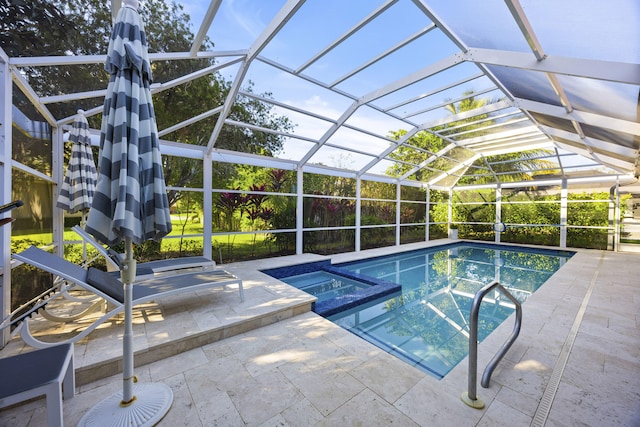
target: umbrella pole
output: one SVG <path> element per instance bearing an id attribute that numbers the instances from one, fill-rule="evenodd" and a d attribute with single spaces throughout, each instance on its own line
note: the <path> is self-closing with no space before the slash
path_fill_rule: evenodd
<path id="1" fill-rule="evenodd" d="M 133 246 L 131 237 L 126 237 L 125 242 L 125 257 L 121 274 L 124 290 L 124 306 L 125 320 L 123 342 L 123 391 L 105 399 L 92 408 L 83 416 L 78 425 L 80 427 L 90 426 L 103 427 L 109 426 L 116 427 L 148 427 L 156 425 L 166 414 L 170 409 L 173 399 L 173 393 L 170 387 L 163 383 L 153 383 L 141 384 L 136 381 L 133 372 L 134 364 L 132 318 L 132 300 L 133 290 L 136 274 L 136 261 L 133 256 Z"/>
<path id="2" fill-rule="evenodd" d="M 134 367 L 133 340 L 132 319 L 132 302 L 133 288 L 136 275 L 136 261 L 133 256 L 133 246 L 131 237 L 125 237 L 125 257 L 123 261 L 123 267 L 121 271 L 121 276 L 124 287 L 124 313 L 125 317 L 124 322 L 123 351 L 123 398 L 120 405 L 130 405 L 136 398 L 133 394 L 134 375 L 133 371 Z"/>

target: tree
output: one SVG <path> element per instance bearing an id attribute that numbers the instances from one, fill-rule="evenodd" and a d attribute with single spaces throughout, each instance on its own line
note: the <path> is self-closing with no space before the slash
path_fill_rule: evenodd
<path id="1" fill-rule="evenodd" d="M 0 0 L 0 11 L 16 19 L 2 20 L 2 48 L 11 56 L 34 55 L 86 55 L 105 54 L 111 33 L 111 18 L 110 3 L 103 0 L 60 0 L 53 4 L 43 0 L 28 2 Z M 157 127 L 161 130 L 222 105 L 232 84 L 217 73 L 211 73 L 185 84 L 173 87 L 153 96 Z M 140 5 L 150 52 L 189 51 L 194 36 L 190 29 L 190 17 L 185 13 L 182 5 L 164 0 L 147 0 Z M 40 96 L 51 96 L 106 88 L 109 77 L 100 63 L 87 65 L 32 67 L 22 69 L 29 83 Z M 276 134 L 224 125 L 215 147 L 271 156 L 282 150 L 282 137 Z M 238 97 L 230 113 L 231 119 L 278 131 L 289 131 L 293 126 L 287 117 L 273 114 L 271 105 L 251 97 Z M 178 157 L 165 157 L 165 180 L 175 187 L 201 187 L 202 163 L 194 163 Z M 173 61 L 153 61 L 153 79 L 155 83 L 167 82 L 214 64 L 214 58 Z M 207 145 L 218 116 L 213 116 L 167 135 L 162 138 L 195 145 Z M 62 102 L 47 105 L 55 117 L 67 117 L 76 113 L 77 106 Z M 214 170 L 214 182 L 227 181 L 235 174 L 230 167 Z M 103 99 L 99 97 L 83 101 L 86 110 L 102 105 Z M 183 196 L 181 192 L 170 191 L 168 196 L 173 205 Z M 101 128 L 101 115 L 88 118 L 92 127 Z M 214 44 L 206 38 L 200 50 L 210 50 Z M 252 93 L 252 83 L 248 82 L 244 92 Z M 271 98 L 270 92 L 261 97 Z"/>
<path id="2" fill-rule="evenodd" d="M 25 56 L 39 56 L 55 54 L 64 55 L 68 48 L 62 48 L 64 41 L 69 40 L 71 33 L 75 30 L 73 22 L 67 18 L 65 14 L 53 4 L 46 0 L 17 1 L 13 0 L 0 0 L 0 14 L 4 17 L 0 22 L 0 46 L 10 57 Z M 53 48 L 49 43 L 50 39 L 62 42 Z"/>
<path id="3" fill-rule="evenodd" d="M 529 170 L 542 169 L 552 170 L 556 165 L 552 162 L 539 158 L 552 152 L 548 150 L 536 149 L 479 158 L 472 166 L 467 168 L 467 174 L 458 182 L 467 184 L 495 183 L 495 174 L 501 174 L 501 181 L 516 181 L 533 179 L 533 174 Z M 433 133 L 422 131 L 407 140 L 407 146 L 400 147 L 388 156 L 401 162 L 387 169 L 387 173 L 393 176 L 399 176 L 408 172 L 413 168 L 430 158 L 434 154 L 446 147 L 449 143 Z M 445 136 L 453 132 L 457 133 L 466 132 L 466 137 L 479 136 L 483 134 L 482 128 L 495 123 L 487 113 L 483 113 L 449 123 L 445 126 L 431 129 Z M 457 103 L 449 102 L 444 108 L 452 115 L 475 110 L 497 101 L 476 97 L 473 90 L 464 92 L 462 100 Z M 430 162 L 427 169 L 423 168 L 414 173 L 412 177 L 418 180 L 425 180 L 437 174 L 430 170 L 447 171 L 451 166 L 451 161 L 443 158 L 438 158 Z M 407 133 L 404 129 L 390 132 L 391 137 L 398 140 Z"/>
<path id="4" fill-rule="evenodd" d="M 414 165 L 419 165 L 446 146 L 446 142 L 441 138 L 430 132 L 422 131 L 407 139 L 406 145 L 402 145 L 390 154 L 389 157 L 398 161 L 385 172 L 392 176 L 400 176 L 405 174 L 415 167 Z M 420 169 L 408 178 L 420 181 L 424 179 L 428 170 Z M 390 132 L 390 137 L 396 140 L 399 140 L 406 135 L 407 131 L 402 129 Z"/>

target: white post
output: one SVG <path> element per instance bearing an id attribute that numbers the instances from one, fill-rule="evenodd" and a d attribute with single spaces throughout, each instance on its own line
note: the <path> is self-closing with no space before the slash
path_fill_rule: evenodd
<path id="1" fill-rule="evenodd" d="M 613 250 L 617 252 L 619 251 L 620 241 L 620 236 L 621 226 L 620 221 L 621 217 L 620 204 L 619 177 L 616 178 L 615 195 L 615 202 L 614 225 L 614 246 Z"/>
<path id="2" fill-rule="evenodd" d="M 355 218 L 355 251 L 358 252 L 361 250 L 361 180 L 360 176 L 356 176 L 356 195 Z"/>
<path id="3" fill-rule="evenodd" d="M 501 185 L 499 183 L 496 188 L 496 192 L 495 215 L 495 224 L 500 224 L 502 221 L 501 215 L 502 197 Z M 496 230 L 495 233 L 495 242 L 500 244 L 501 237 L 501 233 Z"/>
<path id="4" fill-rule="evenodd" d="M 430 216 L 430 188 L 431 187 L 427 186 L 426 191 L 426 202 L 425 223 L 425 241 L 429 241 Z"/>
<path id="5" fill-rule="evenodd" d="M 0 49 L 0 169 L 0 204 L 5 204 L 11 202 L 12 192 L 12 113 L 12 82 L 8 59 Z M 1 318 L 5 319 L 11 311 L 11 267 L 10 263 L 11 225 L 0 226 L 0 271 L 2 271 L 0 287 L 0 310 Z M 4 347 L 10 339 L 10 328 L 5 328 L 0 331 L 0 348 Z"/>
<path id="6" fill-rule="evenodd" d="M 213 259 L 212 246 L 212 240 L 213 204 L 212 200 L 213 196 L 212 191 L 213 181 L 212 172 L 213 166 L 211 152 L 204 153 L 203 162 L 203 241 L 203 255 L 209 259 Z"/>
<path id="7" fill-rule="evenodd" d="M 455 233 L 451 227 L 453 218 L 452 217 L 452 208 L 453 190 L 449 189 L 448 211 L 447 224 L 447 235 L 449 238 L 456 239 L 458 238 L 458 231 L 456 228 Z"/>
<path id="8" fill-rule="evenodd" d="M 53 234 L 53 242 L 56 243 L 56 251 L 58 255 L 64 257 L 64 219 L 65 215 L 63 209 L 56 207 L 56 203 L 64 177 L 64 150 L 63 133 L 61 127 L 56 127 L 52 133 L 52 177 L 55 183 L 53 191 L 53 210 L 52 214 Z"/>
<path id="9" fill-rule="evenodd" d="M 401 245 L 401 217 L 400 219 L 401 213 L 401 186 L 399 182 L 396 185 L 396 242 L 396 246 Z"/>
<path id="10" fill-rule="evenodd" d="M 562 181 L 561 192 L 560 217 L 560 248 L 566 248 L 567 244 L 567 218 L 568 204 L 567 200 L 568 198 L 567 179 L 563 177 Z"/>
<path id="11" fill-rule="evenodd" d="M 299 255 L 303 254 L 303 221 L 304 214 L 303 211 L 303 171 L 301 166 L 297 169 L 296 192 L 296 254 Z"/>

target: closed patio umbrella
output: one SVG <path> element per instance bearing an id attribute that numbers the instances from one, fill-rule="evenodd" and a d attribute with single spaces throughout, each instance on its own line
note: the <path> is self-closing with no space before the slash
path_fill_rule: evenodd
<path id="1" fill-rule="evenodd" d="M 133 256 L 133 245 L 148 240 L 158 240 L 167 235 L 172 229 L 154 112 L 150 90 L 151 70 L 143 23 L 137 11 L 138 0 L 126 0 L 118 13 L 109 45 L 105 68 L 111 75 L 105 99 L 101 130 L 97 185 L 85 230 L 101 242 L 110 246 L 125 241 L 125 258 L 121 275 L 124 286 L 125 326 L 123 341 L 123 391 L 104 400 L 89 411 L 81 420 L 80 425 L 152 425 L 158 422 L 170 408 L 173 397 L 171 389 L 164 384 L 134 384 L 133 366 L 132 293 L 136 272 L 136 262 Z"/>
<path id="2" fill-rule="evenodd" d="M 84 219 L 84 214 L 89 211 L 92 202 L 97 179 L 97 172 L 92 153 L 89 126 L 83 110 L 78 110 L 78 114 L 75 118 L 69 135 L 69 139 L 72 143 L 71 155 L 60 190 L 56 206 L 72 214 L 78 212 L 83 212 L 83 221 Z"/>

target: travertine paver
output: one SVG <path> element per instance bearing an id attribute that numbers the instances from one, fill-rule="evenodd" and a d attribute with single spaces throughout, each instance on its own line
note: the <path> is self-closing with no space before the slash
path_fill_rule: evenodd
<path id="1" fill-rule="evenodd" d="M 595 285 L 549 413 L 546 426 L 586 425 L 591 426 L 640 426 L 640 279 L 640 258 L 636 255 L 581 251 L 525 303 L 521 336 L 495 372 L 489 390 L 478 386 L 478 395 L 488 404 L 482 411 L 469 408 L 458 398 L 467 387 L 467 359 L 463 360 L 444 380 L 438 380 L 390 356 L 368 343 L 312 313 L 301 314 L 209 344 L 136 368 L 140 381 L 160 381 L 172 386 L 175 402 L 160 426 L 201 426 L 414 425 L 525 426 L 530 424 L 589 285 L 595 280 Z M 208 296 L 216 309 L 211 310 L 201 300 L 184 298 L 182 310 L 171 304 L 161 308 L 161 320 L 156 307 L 148 307 L 148 315 L 157 322 L 136 324 L 136 339 L 153 343 L 164 326 L 172 336 L 194 327 L 201 328 L 227 321 L 221 313 L 234 319 L 243 317 L 245 312 L 239 304 L 225 302 L 230 291 L 221 302 L 218 295 Z M 68 425 L 75 425 L 86 410 L 121 388 L 121 378 L 118 374 L 79 387 L 74 398 L 64 403 L 64 416 Z M 44 400 L 40 400 L 0 411 L 0 425 L 41 426 L 45 421 Z M 276 306 L 282 306 L 289 290 L 282 283 L 261 289 L 261 275 L 243 264 L 235 271 L 247 274 L 247 290 L 262 298 L 269 292 Z M 511 318 L 479 346 L 479 379 L 486 363 L 510 332 L 513 325 Z M 96 341 L 83 344 L 83 351 L 106 350 L 117 339 L 117 332 L 104 331 Z M 254 299 L 245 309 L 268 313 L 269 301 Z M 185 325 L 168 325 L 175 319 L 184 320 Z M 98 359 L 93 353 L 80 357 Z M 184 313 L 197 314 L 198 321 Z"/>

